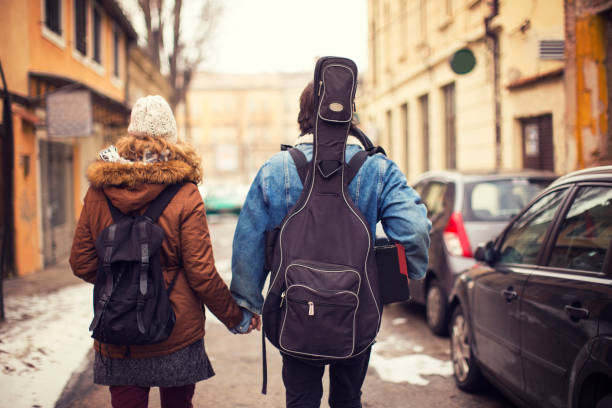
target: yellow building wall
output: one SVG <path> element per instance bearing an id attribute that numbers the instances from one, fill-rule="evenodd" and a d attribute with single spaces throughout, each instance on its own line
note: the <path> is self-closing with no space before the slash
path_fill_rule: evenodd
<path id="1" fill-rule="evenodd" d="M 30 40 L 29 36 L 30 30 L 28 29 L 29 13 L 29 6 L 30 1 L 22 1 L 0 0 L 0 6 L 1 10 L 0 15 L 0 60 L 6 79 L 7 85 L 11 91 L 19 93 L 23 95 L 27 95 L 28 87 L 27 72 L 29 60 L 29 54 L 28 45 Z"/>
<path id="2" fill-rule="evenodd" d="M 523 167 L 522 125 L 520 119 L 548 114 L 552 114 L 555 172 L 561 175 L 574 170 L 574 164 L 570 158 L 573 153 L 566 142 L 565 127 L 565 94 L 562 76 L 555 79 L 546 81 L 538 85 L 512 91 L 511 95 L 504 97 L 502 110 L 505 114 L 502 121 L 502 161 L 506 168 L 518 169 Z"/>
<path id="3" fill-rule="evenodd" d="M 578 150 L 578 166 L 582 168 L 597 165 L 600 158 L 606 154 L 606 143 L 608 128 L 608 103 L 606 69 L 605 24 L 602 15 L 591 15 L 576 19 L 576 90 L 577 96 L 575 136 Z"/>
<path id="4" fill-rule="evenodd" d="M 28 95 L 28 71 L 58 75 L 79 81 L 118 101 L 124 101 L 125 97 L 126 63 L 125 47 L 126 39 L 120 29 L 120 80 L 113 79 L 113 61 L 112 30 L 113 24 L 108 15 L 103 12 L 102 39 L 102 71 L 98 72 L 92 68 L 94 64 L 90 57 L 82 58 L 74 48 L 74 21 L 72 0 L 62 0 L 62 24 L 64 47 L 60 46 L 43 35 L 43 27 L 42 0 L 23 0 L 17 1 L 3 0 L 0 4 L 2 8 L 0 15 L 0 57 L 9 87 L 12 91 L 24 95 Z M 88 12 L 88 54 L 92 54 L 91 31 L 91 12 Z"/>
<path id="5" fill-rule="evenodd" d="M 125 52 L 125 38 L 123 34 L 120 35 L 120 67 L 119 71 L 121 82 L 112 80 L 113 72 L 113 62 L 112 23 L 106 14 L 104 14 L 102 28 L 102 47 L 103 55 L 101 63 L 104 70 L 103 75 L 92 69 L 92 61 L 90 57 L 84 59 L 76 50 L 74 44 L 74 29 L 73 0 L 63 0 L 62 6 L 63 18 L 63 33 L 66 45 L 62 48 L 42 35 L 42 2 L 38 0 L 28 0 L 29 8 L 28 16 L 29 24 L 29 71 L 50 73 L 74 79 L 87 85 L 118 101 L 125 100 Z M 88 12 L 88 40 L 87 51 L 90 56 L 92 52 L 91 34 L 91 12 Z"/>
<path id="6" fill-rule="evenodd" d="M 39 0 L 0 0 L 0 58 L 9 90 L 22 96 L 34 96 L 35 90 L 29 88 L 28 72 L 33 72 L 60 76 L 80 82 L 113 99 L 122 102 L 126 100 L 125 86 L 127 75 L 126 37 L 120 28 L 119 61 L 119 79 L 113 75 L 114 60 L 112 36 L 114 23 L 106 12 L 102 10 L 102 64 L 93 63 L 92 22 L 92 11 L 88 8 L 87 56 L 81 56 L 74 48 L 74 29 L 73 0 L 61 0 L 62 24 L 62 35 L 59 41 L 54 41 L 44 34 L 43 2 Z M 14 135 L 15 145 L 15 193 L 14 197 L 15 215 L 15 228 L 16 266 L 18 274 L 23 275 L 31 273 L 42 267 L 42 252 L 41 211 L 46 210 L 40 203 L 39 190 L 40 186 L 39 173 L 38 140 L 31 122 L 22 121 L 21 116 L 15 115 Z M 85 169 L 103 143 L 102 130 L 98 129 L 93 137 L 72 139 L 74 164 L 73 171 L 73 184 L 74 216 L 78 219 L 82 206 L 82 199 L 87 186 L 84 176 Z M 25 174 L 25 156 L 29 157 L 29 174 Z M 23 109 L 15 104 L 13 109 Z M 26 116 L 35 114 L 31 110 Z M 90 7 L 96 2 L 90 1 Z"/>
<path id="7" fill-rule="evenodd" d="M 456 165 L 459 170 L 492 170 L 496 167 L 495 111 L 493 55 L 485 34 L 484 20 L 491 12 L 491 5 L 485 1 L 397 0 L 368 0 L 369 38 L 369 61 L 364 99 L 364 125 L 411 180 L 424 171 L 422 127 L 418 98 L 427 93 L 429 97 L 430 170 L 446 169 L 446 158 L 443 86 L 455 82 L 456 128 Z M 501 139 L 501 168 L 522 168 L 521 137 L 516 128 L 519 117 L 547 113 L 553 114 L 556 163 L 564 163 L 565 147 L 563 82 L 558 78 L 554 84 L 534 84 L 530 90 L 508 91 L 506 87 L 515 81 L 549 72 L 564 66 L 564 61 L 544 60 L 539 57 L 540 40 L 564 40 L 564 12 L 562 0 L 517 0 L 510 2 L 500 1 L 499 15 L 492 20 L 491 27 L 499 36 L 500 45 Z M 476 66 L 472 72 L 462 75 L 454 74 L 449 67 L 449 58 L 462 47 L 470 47 L 476 58 Z M 408 102 L 408 141 L 402 129 L 401 105 Z M 392 123 L 390 129 L 387 121 L 387 111 L 392 111 Z"/>
<path id="8" fill-rule="evenodd" d="M 547 60 L 539 57 L 539 44 L 541 40 L 564 40 L 564 13 L 563 0 L 548 0 L 536 2 L 529 0 L 517 0 L 510 3 L 501 1 L 499 15 L 493 22 L 494 26 L 501 28 L 500 38 L 501 90 L 502 111 L 501 124 L 502 143 L 501 147 L 502 167 L 509 169 L 519 169 L 523 167 L 522 132 L 520 119 L 552 113 L 555 171 L 561 175 L 574 169 L 567 157 L 573 153 L 568 148 L 565 119 L 565 94 L 562 76 L 537 82 L 527 86 L 511 90 L 507 86 L 524 78 L 531 78 L 564 68 L 565 60 Z"/>
<path id="9" fill-rule="evenodd" d="M 31 274 L 42 267 L 41 248 L 38 227 L 39 223 L 37 206 L 38 201 L 37 158 L 38 154 L 36 138 L 33 125 L 23 119 L 18 115 L 13 115 L 15 140 L 14 153 L 15 172 L 14 177 L 14 193 L 15 225 L 16 267 L 20 275 Z"/>
<path id="10" fill-rule="evenodd" d="M 202 155 L 205 183 L 249 183 L 263 163 L 280 150 L 280 144 L 293 144 L 299 133 L 297 122 L 299 96 L 306 85 L 311 79 L 311 73 L 297 74 L 277 74 L 227 75 L 202 72 L 197 75 L 187 96 L 187 106 L 180 106 L 177 112 L 177 120 L 180 138 L 186 138 L 187 131 L 185 111 L 188 107 L 191 127 L 191 141 Z M 227 149 L 236 149 L 238 162 L 235 171 L 224 171 L 218 167 L 219 153 L 227 153 Z"/>
<path id="11" fill-rule="evenodd" d="M 455 83 L 456 113 L 456 162 L 459 169 L 468 170 L 491 169 L 496 165 L 493 152 L 495 148 L 493 95 L 490 54 L 483 40 L 483 20 L 489 10 L 485 3 L 454 1 L 448 10 L 444 1 L 391 1 L 369 0 L 369 38 L 370 56 L 364 94 L 361 103 L 363 128 L 386 149 L 387 153 L 405 173 L 408 180 L 412 181 L 425 170 L 425 159 L 423 154 L 422 121 L 418 97 L 428 93 L 429 103 L 429 170 L 441 170 L 446 168 L 446 158 L 443 87 L 451 83 Z M 473 71 L 465 75 L 457 75 L 451 71 L 448 61 L 454 52 L 467 45 L 475 54 L 477 63 Z M 401 105 L 408 103 L 408 140 L 402 129 Z M 392 121 L 390 130 L 387 121 L 387 111 L 392 111 Z"/>

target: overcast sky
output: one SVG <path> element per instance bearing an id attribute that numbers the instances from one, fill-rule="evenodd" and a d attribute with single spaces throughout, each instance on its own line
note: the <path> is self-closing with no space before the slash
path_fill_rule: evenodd
<path id="1" fill-rule="evenodd" d="M 360 72 L 364 72 L 367 67 L 367 0 L 222 0 L 223 13 L 207 54 L 207 60 L 202 64 L 202 69 L 220 72 L 242 73 L 259 72 L 285 72 L 308 71 L 313 70 L 316 57 L 330 55 L 349 57 L 357 63 Z"/>

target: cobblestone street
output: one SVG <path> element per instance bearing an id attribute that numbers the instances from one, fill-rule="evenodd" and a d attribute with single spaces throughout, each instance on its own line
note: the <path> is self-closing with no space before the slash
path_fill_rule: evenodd
<path id="1" fill-rule="evenodd" d="M 467 407 L 499 408 L 512 406 L 504 397 L 492 390 L 480 395 L 472 395 L 461 392 L 455 387 L 449 360 L 448 339 L 432 335 L 426 325 L 422 309 L 412 305 L 392 305 L 385 309 L 382 327 L 377 343 L 374 347 L 369 371 L 363 389 L 364 407 Z M 243 336 L 233 335 L 208 312 L 205 341 L 216 375 L 212 379 L 198 383 L 194 400 L 194 407 L 284 407 L 284 390 L 281 378 L 281 361 L 278 351 L 268 344 L 268 396 L 260 393 L 262 376 L 261 359 L 261 337 L 259 331 Z M 57 406 L 62 407 L 97 407 L 110 405 L 110 397 L 106 388 L 91 385 L 91 353 L 74 375 Z M 218 269 L 227 282 L 231 278 L 230 265 L 231 245 L 236 219 L 229 216 L 212 217 L 209 221 Z M 150 407 L 159 407 L 158 390 L 152 389 L 150 397 Z M 323 406 L 327 406 L 325 392 Z M 323 385 L 327 390 L 327 380 Z"/>

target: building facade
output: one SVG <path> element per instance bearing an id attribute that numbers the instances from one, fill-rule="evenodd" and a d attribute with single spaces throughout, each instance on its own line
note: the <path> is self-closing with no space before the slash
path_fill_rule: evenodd
<path id="1" fill-rule="evenodd" d="M 566 115 L 567 121 L 567 133 L 574 141 L 575 148 L 572 152 L 571 159 L 581 168 L 595 165 L 612 163 L 612 0 L 565 0 L 566 54 L 566 65 L 565 88 L 567 103 Z"/>
<path id="2" fill-rule="evenodd" d="M 454 169 L 465 170 L 482 170 L 532 168 L 566 171 L 568 164 L 563 160 L 568 150 L 564 129 L 564 87 L 563 82 L 564 52 L 563 5 L 561 0 L 532 1 L 520 0 L 509 2 L 474 0 L 369 0 L 369 71 L 365 79 L 366 89 L 363 100 L 365 107 L 364 124 L 405 172 L 409 180 L 428 170 Z M 453 69 L 450 62 L 465 60 L 469 62 Z"/>
<path id="3" fill-rule="evenodd" d="M 252 179 L 259 168 L 270 156 L 279 151 L 281 144 L 293 144 L 298 135 L 297 115 L 299 110 L 299 97 L 303 89 L 312 78 L 312 73 L 264 74 L 224 74 L 200 72 L 193 80 L 184 104 L 178 108 L 177 118 L 181 136 L 196 146 L 203 158 L 205 184 L 248 184 Z"/>
<path id="4" fill-rule="evenodd" d="M 166 76 L 161 73 L 159 67 L 156 66 L 148 56 L 145 50 L 137 46 L 132 46 L 129 51 L 128 70 L 128 74 L 127 103 L 132 108 L 137 99 L 149 95 L 160 95 L 169 102 L 172 94 L 172 88 Z"/>
<path id="5" fill-rule="evenodd" d="M 22 274 L 28 274 L 65 258 L 70 248 L 74 228 L 87 187 L 85 169 L 103 145 L 125 131 L 129 116 L 127 97 L 129 48 L 136 38 L 136 34 L 118 4 L 111 0 L 26 0 L 22 1 L 3 1 L 0 16 L 0 60 L 6 81 L 1 96 L 10 98 L 10 106 L 3 101 L 4 114 L 0 128 L 2 135 L 2 241 L 4 246 L 3 269 Z"/>

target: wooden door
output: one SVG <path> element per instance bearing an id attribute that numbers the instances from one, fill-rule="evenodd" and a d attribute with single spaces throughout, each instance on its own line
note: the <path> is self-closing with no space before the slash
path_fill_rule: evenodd
<path id="1" fill-rule="evenodd" d="M 523 169 L 537 169 L 554 171 L 554 151 L 553 138 L 552 115 L 548 114 L 521 120 L 522 134 Z"/>

